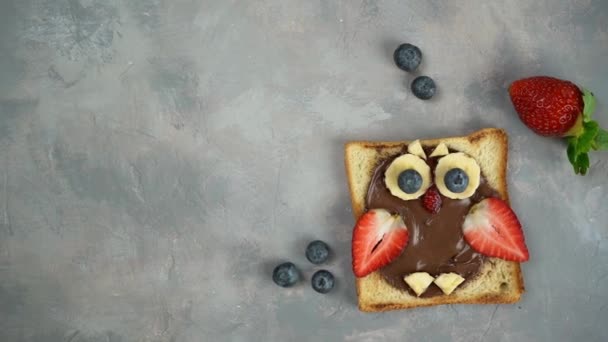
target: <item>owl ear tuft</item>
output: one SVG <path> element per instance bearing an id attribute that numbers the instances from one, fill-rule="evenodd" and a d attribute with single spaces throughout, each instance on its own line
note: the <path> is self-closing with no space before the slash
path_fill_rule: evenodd
<path id="1" fill-rule="evenodd" d="M 447 147 L 444 143 L 440 143 L 434 150 L 431 154 L 430 157 L 435 157 L 444 156 L 450 153 Z"/>
<path id="2" fill-rule="evenodd" d="M 415 155 L 425 160 L 427 159 L 427 157 L 421 145 L 419 140 L 416 140 L 408 144 L 408 153 Z"/>

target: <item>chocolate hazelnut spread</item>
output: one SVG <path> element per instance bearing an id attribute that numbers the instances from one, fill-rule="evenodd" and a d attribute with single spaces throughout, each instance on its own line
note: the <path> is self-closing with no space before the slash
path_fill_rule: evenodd
<path id="1" fill-rule="evenodd" d="M 498 197 L 498 193 L 488 185 L 482 173 L 480 185 L 472 196 L 466 199 L 456 200 L 442 196 L 442 206 L 439 212 L 435 214 L 429 213 L 422 205 L 421 198 L 405 201 L 392 195 L 385 185 L 384 178 L 385 170 L 399 154 L 381 161 L 375 170 L 369 186 L 366 202 L 366 209 L 372 209 L 381 208 L 401 215 L 409 232 L 409 240 L 407 245 L 400 256 L 388 265 L 379 270 L 381 275 L 394 287 L 407 291 L 415 295 L 403 280 L 404 276 L 414 272 L 427 272 L 434 277 L 442 273 L 454 272 L 465 278 L 465 282 L 475 277 L 478 273 L 486 257 L 472 250 L 463 238 L 462 225 L 471 206 L 488 197 Z M 420 297 L 431 297 L 444 294 L 440 288 L 433 283 Z M 428 158 L 427 163 L 434 171 L 438 158 Z M 428 156 L 434 148 L 425 148 L 425 152 Z"/>

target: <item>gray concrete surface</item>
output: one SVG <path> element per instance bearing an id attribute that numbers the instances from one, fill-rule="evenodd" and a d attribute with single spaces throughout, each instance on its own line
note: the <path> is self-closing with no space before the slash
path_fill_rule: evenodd
<path id="1" fill-rule="evenodd" d="M 532 135 L 515 116 L 504 88 L 512 79 L 535 74 L 547 74 L 570 79 L 594 91 L 599 99 L 598 120 L 608 128 L 608 2 L 599 0 L 555 1 L 358 1 L 45 0 L 1 0 L 0 5 L 0 341 L 476 341 L 608 341 L 608 185 L 608 153 L 593 155 L 590 175 L 575 177 L 566 159 L 564 143 Z M 358 313 L 350 266 L 350 233 L 353 224 L 342 163 L 342 144 L 349 139 L 399 139 L 464 134 L 485 126 L 505 127 L 511 135 L 509 183 L 514 207 L 523 222 L 532 259 L 523 266 L 528 291 L 518 305 L 449 306 L 381 314 Z M 390 54 L 399 42 L 412 42 L 422 48 L 425 57 L 420 72 L 436 79 L 440 94 L 430 102 L 417 101 L 406 88 L 411 77 L 393 66 Z M 337 275 L 337 288 L 329 295 L 318 295 L 307 285 L 315 268 L 304 260 L 304 245 L 312 238 L 328 241 L 336 253 L 327 268 Z M 281 289 L 271 283 L 270 270 L 281 260 L 291 260 L 301 267 L 307 280 L 294 289 Z"/>

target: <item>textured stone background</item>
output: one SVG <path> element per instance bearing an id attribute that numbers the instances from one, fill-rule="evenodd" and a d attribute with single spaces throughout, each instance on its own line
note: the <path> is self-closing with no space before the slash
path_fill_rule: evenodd
<path id="1" fill-rule="evenodd" d="M 608 184 L 608 153 L 593 155 L 591 175 L 576 178 L 567 162 L 563 142 L 536 137 L 518 121 L 504 89 L 514 78 L 545 73 L 570 79 L 593 90 L 599 99 L 598 120 L 608 128 L 608 2 L 600 0 L 554 1 L 385 1 L 277 0 L 249 1 L 153 0 L 1 0 L 0 5 L 0 341 L 380 341 L 608 341 Z M 382 314 L 363 314 L 356 310 L 349 248 L 352 220 L 342 162 L 342 144 L 349 139 L 399 139 L 464 134 L 485 126 L 505 127 L 511 135 L 509 180 L 513 204 L 525 227 L 532 260 L 523 266 L 528 291 L 519 304 L 499 306 L 448 306 Z M 394 67 L 390 55 L 399 42 L 419 44 L 425 56 L 421 71 L 437 80 L 440 94 L 430 102 L 417 101 L 406 88 L 412 77 Z M 303 246 L 314 237 L 328 241 L 337 253 L 327 268 L 338 276 L 337 290 L 326 296 L 317 294 L 307 285 L 314 268 L 304 260 Z M 272 284 L 269 273 L 277 262 L 289 259 L 301 266 L 307 280 L 295 289 L 280 289 Z"/>

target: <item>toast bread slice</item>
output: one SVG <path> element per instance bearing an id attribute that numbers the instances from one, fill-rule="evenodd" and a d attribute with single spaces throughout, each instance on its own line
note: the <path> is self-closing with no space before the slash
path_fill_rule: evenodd
<path id="1" fill-rule="evenodd" d="M 464 283 L 451 294 L 425 298 L 419 298 L 389 285 L 377 271 L 363 278 L 356 278 L 356 286 L 359 310 L 367 312 L 376 312 L 445 304 L 496 304 L 517 302 L 524 291 L 523 277 L 519 263 L 495 258 L 486 258 L 477 276 Z M 419 140 L 423 146 L 435 146 L 442 142 L 446 144 L 449 149 L 466 153 L 477 161 L 489 185 L 495 189 L 504 201 L 509 201 L 506 178 L 506 173 L 508 154 L 508 138 L 504 129 L 486 128 L 466 136 L 424 140 Z M 367 191 L 375 168 L 380 160 L 398 154 L 409 141 L 384 142 L 356 141 L 345 144 L 345 164 L 354 216 L 356 221 L 365 211 Z"/>

